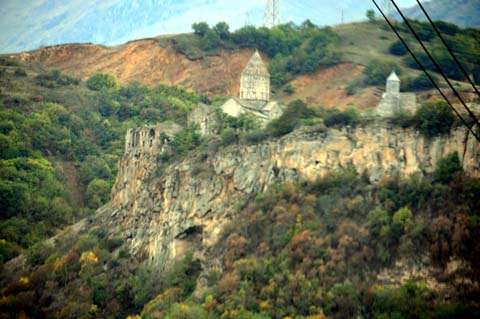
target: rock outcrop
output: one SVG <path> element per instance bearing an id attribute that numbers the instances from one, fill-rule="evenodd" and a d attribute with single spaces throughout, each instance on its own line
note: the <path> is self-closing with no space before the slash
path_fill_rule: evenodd
<path id="1" fill-rule="evenodd" d="M 458 152 L 465 171 L 474 176 L 480 175 L 480 145 L 461 127 L 453 130 L 449 136 L 427 139 L 411 128 L 404 129 L 386 122 L 372 122 L 353 127 L 336 128 L 313 127 L 296 131 L 277 140 L 271 140 L 255 145 L 236 145 L 192 157 L 166 167 L 160 166 L 156 155 L 149 153 L 127 152 L 123 157 L 110 202 L 100 209 L 96 217 L 97 221 L 114 235 L 125 238 L 131 254 L 141 259 L 147 258 L 160 266 L 182 255 L 192 249 L 201 260 L 217 242 L 224 227 L 246 202 L 265 190 L 273 183 L 300 180 L 313 181 L 333 170 L 352 167 L 359 173 L 366 172 L 373 183 L 388 175 L 398 174 L 402 175 L 423 174 L 433 171 L 437 160 L 452 152 Z M 207 264 L 215 261 L 203 259 Z"/>

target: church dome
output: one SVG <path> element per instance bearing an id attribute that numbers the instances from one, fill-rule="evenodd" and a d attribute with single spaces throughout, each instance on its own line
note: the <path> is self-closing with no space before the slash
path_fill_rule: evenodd
<path id="1" fill-rule="evenodd" d="M 257 76 L 270 77 L 270 75 L 257 49 L 249 61 L 245 69 L 243 70 L 242 75 L 252 75 Z"/>
<path id="2" fill-rule="evenodd" d="M 392 71 L 392 72 L 387 79 L 387 81 L 393 81 L 400 82 L 400 80 L 397 75 L 395 71 Z"/>

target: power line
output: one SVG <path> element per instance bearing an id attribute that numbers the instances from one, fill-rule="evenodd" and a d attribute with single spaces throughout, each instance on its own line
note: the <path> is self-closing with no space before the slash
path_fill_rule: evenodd
<path id="1" fill-rule="evenodd" d="M 459 61 L 454 53 L 447 43 L 439 30 L 432 20 L 427 12 L 419 0 L 416 0 L 416 1 L 423 12 L 427 18 L 429 22 L 433 27 L 435 31 L 454 60 L 462 72 L 465 77 L 469 82 L 479 97 L 480 97 L 480 93 L 476 86 L 470 78 L 466 71 Z"/>
<path id="2" fill-rule="evenodd" d="M 466 104 L 463 99 L 453 86 L 448 78 L 438 64 L 429 51 L 425 46 L 416 32 L 413 28 L 408 20 L 395 2 L 396 1 L 392 0 L 391 1 L 409 29 L 423 49 L 428 56 L 431 61 L 447 83 L 450 88 L 461 103 L 467 111 L 470 117 L 474 120 L 476 125 L 480 128 L 480 123 L 473 113 Z"/>
<path id="3" fill-rule="evenodd" d="M 467 123 L 459 113 L 453 106 L 446 96 L 439 87 L 416 56 L 396 29 L 380 7 L 375 0 L 372 1 L 384 18 L 390 27 L 402 43 L 413 58 L 417 63 L 421 69 L 426 75 L 431 82 L 439 92 L 445 100 L 450 107 L 455 113 L 461 121 L 468 129 L 473 135 L 476 139 L 476 140 L 480 142 L 480 138 L 474 131 Z"/>

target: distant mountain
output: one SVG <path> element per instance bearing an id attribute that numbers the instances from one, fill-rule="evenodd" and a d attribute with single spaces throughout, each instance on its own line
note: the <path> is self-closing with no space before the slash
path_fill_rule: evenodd
<path id="1" fill-rule="evenodd" d="M 480 27 L 480 0 L 434 0 L 422 3 L 429 15 L 435 20 L 442 20 L 456 24 L 462 27 Z M 410 8 L 403 11 L 408 17 L 421 20 L 425 20 L 426 19 L 421 9 L 416 4 Z"/>
<path id="2" fill-rule="evenodd" d="M 214 24 L 220 21 L 227 21 L 233 30 L 246 24 L 261 25 L 266 1 L 260 0 L 242 0 L 240 7 L 237 1 L 219 0 L 73 0 L 68 1 L 56 0 L 0 0 L 0 54 L 34 49 L 46 45 L 77 42 L 89 42 L 108 45 L 122 43 L 129 40 L 155 36 L 162 34 L 189 32 L 193 22 L 204 21 Z M 373 6 L 371 1 L 346 0 L 342 1 L 322 0 L 301 0 L 292 2 L 281 1 L 281 22 L 301 22 L 308 18 L 315 23 L 321 25 L 331 25 L 343 22 L 364 20 L 365 11 Z M 411 5 L 414 0 L 402 0 L 397 2 L 403 6 Z"/>

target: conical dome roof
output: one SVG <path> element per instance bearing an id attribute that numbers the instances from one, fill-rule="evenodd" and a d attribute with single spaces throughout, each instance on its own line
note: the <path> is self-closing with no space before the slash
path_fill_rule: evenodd
<path id="1" fill-rule="evenodd" d="M 395 71 L 392 71 L 388 78 L 387 77 L 387 81 L 396 81 L 400 82 L 400 80 L 397 75 Z"/>
<path id="2" fill-rule="evenodd" d="M 249 61 L 245 69 L 243 70 L 242 75 L 254 75 L 261 76 L 270 77 L 270 75 L 257 49 Z"/>

